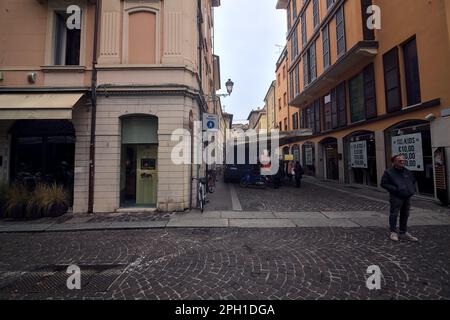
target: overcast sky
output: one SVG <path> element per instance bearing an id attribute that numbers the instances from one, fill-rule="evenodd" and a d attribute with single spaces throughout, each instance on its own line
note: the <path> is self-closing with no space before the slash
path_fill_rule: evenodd
<path id="1" fill-rule="evenodd" d="M 224 111 L 234 114 L 234 121 L 247 119 L 249 112 L 253 109 L 264 106 L 264 99 L 271 83 L 275 78 L 275 66 L 282 49 L 276 46 L 284 46 L 286 42 L 286 12 L 275 8 L 277 0 L 221 0 L 221 6 L 215 9 L 215 54 L 220 55 L 222 92 L 226 92 L 225 83 L 230 77 L 235 84 L 234 91 L 230 97 L 222 98 L 222 105 L 226 106 Z"/>

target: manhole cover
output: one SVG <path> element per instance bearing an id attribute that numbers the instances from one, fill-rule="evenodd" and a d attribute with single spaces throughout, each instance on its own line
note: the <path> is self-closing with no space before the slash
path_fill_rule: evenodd
<path id="1" fill-rule="evenodd" d="M 54 266 L 42 266 L 37 268 L 30 272 L 25 272 L 18 276 L 14 281 L 10 281 L 4 286 L 0 288 L 0 293 L 14 294 L 15 293 L 62 293 L 73 292 L 67 288 L 67 280 L 70 275 L 66 273 L 68 265 L 58 265 Z M 126 265 L 117 264 L 111 265 L 79 265 L 81 272 L 81 292 L 105 292 L 114 281 L 125 269 Z"/>

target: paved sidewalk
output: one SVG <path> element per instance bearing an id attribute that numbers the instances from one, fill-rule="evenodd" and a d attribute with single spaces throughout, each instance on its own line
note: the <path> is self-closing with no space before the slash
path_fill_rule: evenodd
<path id="1" fill-rule="evenodd" d="M 33 232 L 49 232 L 130 229 L 181 228 L 270 228 L 341 227 L 345 228 L 378 227 L 387 228 L 389 205 L 387 201 L 387 194 L 376 190 L 327 182 L 307 177 L 302 188 L 298 189 L 287 186 L 280 189 L 243 189 L 233 184 L 225 184 L 219 179 L 215 193 L 208 195 L 209 201 L 203 214 L 196 210 L 178 213 L 144 212 L 122 212 L 106 214 L 67 214 L 58 218 L 44 218 L 36 220 L 20 221 L 0 220 L 0 233 Z M 414 199 L 409 222 L 410 226 L 429 226 L 450 225 L 450 210 L 429 200 Z"/>
<path id="2" fill-rule="evenodd" d="M 27 232 L 53 232 L 99 230 L 132 229 L 175 228 L 225 228 L 229 227 L 242 228 L 284 228 L 307 227 L 341 227 L 348 228 L 371 227 L 387 227 L 388 218 L 387 213 L 376 211 L 342 211 L 288 212 L 222 211 L 207 211 L 203 213 L 194 211 L 186 213 L 172 213 L 169 219 L 154 221 L 114 221 L 94 222 L 82 222 L 83 218 L 76 218 L 62 222 L 48 220 L 35 222 L 29 221 L 16 222 L 12 221 L 1 221 L 0 226 L 0 232 L 6 233 Z M 450 218 L 447 214 L 417 209 L 412 209 L 409 225 L 414 226 L 450 225 Z"/>

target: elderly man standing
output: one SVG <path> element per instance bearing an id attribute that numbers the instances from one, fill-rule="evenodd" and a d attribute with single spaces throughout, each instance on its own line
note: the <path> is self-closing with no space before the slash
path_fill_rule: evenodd
<path id="1" fill-rule="evenodd" d="M 410 202 L 410 198 L 416 193 L 416 180 L 413 174 L 405 166 L 406 161 L 404 157 L 400 155 L 397 155 L 391 158 L 393 166 L 385 171 L 381 181 L 381 187 L 387 190 L 390 194 L 390 212 L 389 221 L 391 234 L 390 235 L 390 239 L 397 242 L 400 234 L 400 238 L 412 241 L 418 241 L 418 239 L 407 232 L 407 224 L 411 205 Z M 397 224 L 399 213 L 400 213 L 399 235 L 397 232 Z"/>

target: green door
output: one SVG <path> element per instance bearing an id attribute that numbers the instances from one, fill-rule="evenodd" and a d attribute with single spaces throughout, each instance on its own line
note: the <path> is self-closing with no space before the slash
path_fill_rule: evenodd
<path id="1" fill-rule="evenodd" d="M 157 199 L 156 195 L 157 193 L 157 146 L 153 145 L 137 145 L 136 178 L 136 205 L 156 205 Z"/>

